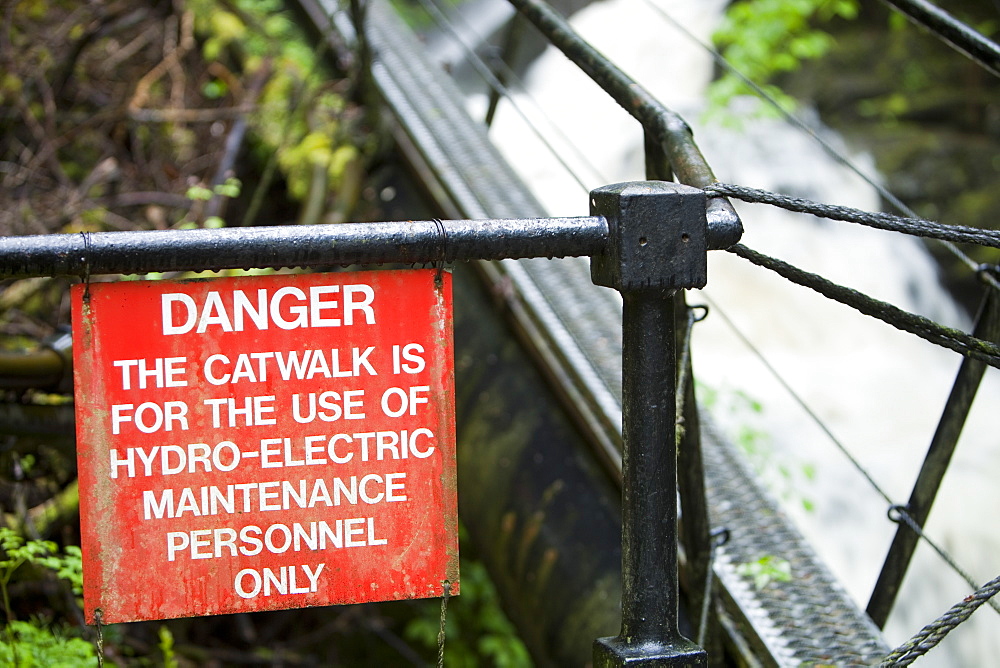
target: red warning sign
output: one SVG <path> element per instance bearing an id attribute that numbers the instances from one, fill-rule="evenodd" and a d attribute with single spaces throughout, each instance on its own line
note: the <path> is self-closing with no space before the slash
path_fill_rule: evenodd
<path id="1" fill-rule="evenodd" d="M 86 617 L 108 623 L 422 597 L 442 596 L 445 581 L 457 592 L 458 564 L 451 291 L 451 276 L 432 269 L 92 284 L 73 287 L 77 430 Z"/>

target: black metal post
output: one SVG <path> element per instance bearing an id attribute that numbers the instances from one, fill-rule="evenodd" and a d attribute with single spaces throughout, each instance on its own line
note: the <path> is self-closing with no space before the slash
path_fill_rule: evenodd
<path id="1" fill-rule="evenodd" d="M 963 360 L 905 510 L 918 527 L 925 526 L 938 490 L 949 465 L 986 368 L 986 363 L 967 357 Z M 880 628 L 884 627 L 895 602 L 919 539 L 917 533 L 902 520 L 888 552 L 867 608 L 867 613 Z M 994 289 L 987 286 L 973 334 L 978 338 L 989 341 L 1000 341 L 1000 305 Z"/>
<path id="2" fill-rule="evenodd" d="M 701 191 L 674 183 L 649 182 L 619 184 L 592 191 L 591 214 L 607 217 L 610 235 L 607 250 L 593 258 L 592 277 L 596 284 L 618 289 L 623 297 L 623 385 L 622 628 L 618 637 L 597 639 L 594 646 L 594 665 L 599 667 L 648 666 L 705 666 L 706 652 L 680 634 L 678 626 L 677 519 L 677 484 L 675 427 L 676 395 L 676 336 L 673 293 L 681 287 L 704 287 L 707 261 L 705 196 Z"/>
<path id="3" fill-rule="evenodd" d="M 711 567 L 712 541 L 707 505 L 701 443 L 700 419 L 695 394 L 691 358 L 688 350 L 686 368 L 678 368 L 678 378 L 686 378 L 684 385 L 678 385 L 677 394 L 683 407 L 678 427 L 681 431 L 678 437 L 677 477 L 681 514 L 678 530 L 678 540 L 685 553 L 686 568 L 680 572 L 680 582 L 690 610 L 712 611 L 711 603 L 704 600 Z M 644 136 L 645 177 L 649 180 L 672 180 L 672 170 L 662 143 L 656 136 L 647 131 Z M 710 665 L 722 665 L 721 636 L 715 615 L 709 614 L 704 617 L 699 613 L 698 638 L 708 655 Z M 674 297 L 674 314 L 678 354 L 682 360 L 690 314 L 684 290 L 678 290 Z"/>
<path id="4" fill-rule="evenodd" d="M 514 54 L 520 43 L 524 29 L 524 21 L 520 14 L 515 13 L 512 17 L 506 31 L 500 52 L 494 56 L 492 69 L 497 80 L 503 86 L 494 86 L 490 88 L 488 107 L 485 118 L 486 127 L 491 127 L 502 94 L 500 90 L 508 85 L 508 73 L 514 61 Z"/>

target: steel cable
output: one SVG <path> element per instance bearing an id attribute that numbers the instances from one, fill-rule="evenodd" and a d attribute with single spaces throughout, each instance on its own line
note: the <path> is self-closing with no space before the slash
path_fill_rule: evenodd
<path id="1" fill-rule="evenodd" d="M 981 606 L 992 599 L 1000 590 L 1000 577 L 997 577 L 955 605 L 935 621 L 925 627 L 910 639 L 885 657 L 881 663 L 881 667 L 898 666 L 907 666 L 941 642 L 948 633 L 966 620 Z"/>
<path id="2" fill-rule="evenodd" d="M 829 298 L 851 307 L 866 315 L 880 320 L 900 330 L 914 334 L 930 342 L 981 361 L 993 367 L 1000 368 L 1000 345 L 977 338 L 959 330 L 947 327 L 927 318 L 908 312 L 893 305 L 873 298 L 863 293 L 834 283 L 820 276 L 807 272 L 782 261 L 754 251 L 741 244 L 736 244 L 727 250 L 757 265 L 771 270 L 792 282 L 811 289 Z"/>
<path id="3" fill-rule="evenodd" d="M 929 319 L 913 314 L 849 288 L 835 284 L 828 280 L 737 244 L 729 249 L 733 253 L 757 265 L 774 271 L 791 282 L 810 288 L 829 298 L 842 303 L 904 331 L 915 334 L 930 342 L 970 356 L 1000 369 L 1000 347 L 992 343 L 943 326 Z M 974 589 L 976 585 L 974 580 L 946 553 L 926 536 L 901 507 L 894 506 L 908 526 L 933 547 L 946 563 Z M 879 493 L 891 504 L 891 500 L 854 458 L 848 457 Z"/>
<path id="4" fill-rule="evenodd" d="M 448 579 L 442 582 L 443 588 L 441 599 L 440 613 L 439 618 L 439 629 L 437 637 L 437 664 L 438 668 L 443 668 L 445 657 L 446 628 L 447 610 L 448 602 L 450 597 L 451 583 Z"/>
<path id="5" fill-rule="evenodd" d="M 1000 248 L 1000 231 L 990 230 L 968 226 L 948 225 L 920 218 L 904 217 L 882 212 L 870 212 L 849 207 L 822 203 L 759 189 L 723 183 L 717 183 L 703 188 L 708 192 L 722 196 L 733 197 L 747 202 L 768 204 L 790 211 L 810 214 L 824 218 L 859 224 L 877 229 L 904 233 L 921 237 Z"/>
<path id="6" fill-rule="evenodd" d="M 585 166 L 600 183 L 605 184 L 610 182 L 600 169 L 559 126 L 549 115 L 539 101 L 528 89 L 523 80 L 518 74 L 503 58 L 504 53 L 499 56 L 490 58 L 495 70 L 502 74 L 505 80 L 515 82 L 517 90 L 541 116 L 550 132 L 559 138 L 572 153 L 574 159 Z M 494 91 L 507 99 L 516 109 L 517 103 L 512 97 L 513 87 L 508 85 L 496 75 L 489 78 L 483 77 L 486 84 Z M 458 37 L 458 32 L 452 24 L 450 31 L 461 44 L 469 58 L 478 60 L 484 68 L 490 69 L 488 64 L 466 43 Z M 464 28 L 469 33 L 473 34 L 480 43 L 488 43 L 467 20 L 459 16 Z M 422 4 L 433 3 L 442 17 L 446 16 L 438 0 L 421 0 Z M 566 170 L 570 169 L 567 163 L 559 161 Z M 518 109 L 519 114 L 526 120 L 526 114 Z M 541 130 L 536 127 L 532 130 L 539 135 Z M 548 149 L 554 152 L 554 147 L 546 145 Z M 576 179 L 579 183 L 583 181 L 581 177 Z M 476 67 L 478 73 L 481 68 Z M 448 18 L 449 23 L 454 23 Z"/>
<path id="7" fill-rule="evenodd" d="M 952 556 L 926 535 L 922 528 L 910 514 L 906 506 L 894 505 L 889 508 L 889 519 L 898 523 L 902 522 L 921 539 L 929 545 L 948 566 L 966 582 L 972 590 L 977 590 L 979 585 L 972 576 L 959 565 Z M 1000 613 L 1000 603 L 990 599 L 989 603 L 994 610 Z"/>
<path id="8" fill-rule="evenodd" d="M 979 586 L 969 573 L 959 565 L 955 559 L 924 532 L 907 511 L 906 507 L 896 504 L 861 463 L 833 433 L 818 415 L 778 372 L 763 355 L 716 304 L 712 307 L 727 323 L 748 348 L 757 356 L 766 368 L 870 485 L 889 505 L 890 519 L 904 523 L 935 551 L 944 562 L 975 591 Z M 891 305 L 871 298 L 848 288 L 834 284 L 823 279 L 739 245 L 729 250 L 759 266 L 771 269 L 795 283 L 815 289 L 822 294 L 850 306 L 855 305 L 830 295 L 825 291 L 842 292 L 850 298 L 858 298 L 871 303 L 860 309 L 864 314 L 869 309 L 880 309 L 926 322 L 922 323 L 945 329 L 932 321 L 906 312 Z M 822 288 L 808 284 L 810 278 L 825 284 Z M 912 331 L 875 315 L 874 316 L 905 331 Z M 990 600 L 991 607 L 1000 614 L 1000 604 Z M 978 341 L 983 341 L 972 337 L 966 337 Z M 892 517 L 894 511 L 898 517 Z"/>
<path id="9" fill-rule="evenodd" d="M 559 153 L 544 134 L 530 118 L 510 93 L 508 87 L 503 84 L 482 59 L 465 41 L 439 5 L 431 0 L 419 0 L 428 14 L 440 27 L 450 33 L 467 54 L 470 64 L 489 86 L 505 97 L 510 103 L 516 112 L 543 144 L 548 152 L 554 157 L 577 184 L 586 192 L 590 190 L 581 177 L 568 163 L 564 157 Z"/>
<path id="10" fill-rule="evenodd" d="M 885 492 L 874 478 L 820 417 L 805 400 L 778 371 L 763 354 L 736 325 L 714 300 L 707 298 L 714 313 L 718 314 L 740 340 L 758 359 L 772 376 L 834 445 L 846 458 L 871 487 L 878 494 L 892 507 L 896 505 L 892 498 Z"/>

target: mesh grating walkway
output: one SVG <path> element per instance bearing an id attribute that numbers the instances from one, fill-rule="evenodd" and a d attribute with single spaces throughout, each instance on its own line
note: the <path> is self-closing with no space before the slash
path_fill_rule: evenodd
<path id="1" fill-rule="evenodd" d="M 804 664 L 871 665 L 889 651 L 879 631 L 849 597 L 739 460 L 734 450 L 706 428 L 704 444 L 710 516 L 714 525 L 730 529 L 730 538 L 714 564 L 732 634 L 740 635 L 731 645 L 751 648 L 753 655 L 743 659 L 770 665 L 798 666 Z M 369 4 L 369 39 L 377 60 L 372 66 L 376 83 L 399 124 L 402 145 L 412 150 L 411 161 L 418 162 L 438 181 L 430 189 L 444 199 L 438 204 L 460 216 L 472 218 L 544 215 L 540 206 L 490 143 L 484 126 L 467 116 L 459 90 L 423 54 L 421 45 L 383 1 Z M 586 259 L 504 261 L 485 268 L 496 292 L 507 294 L 521 307 L 512 311 L 538 358 L 550 367 L 549 375 L 571 383 L 563 391 L 593 442 L 604 446 L 598 456 L 613 466 L 621 463 L 615 450 L 621 439 L 621 306 L 618 294 L 592 285 Z M 765 554 L 780 556 L 792 563 L 793 581 L 772 584 L 758 591 L 735 567 Z M 353 32 L 348 21 L 328 2 L 324 10 L 333 12 L 337 27 L 349 36 Z"/>

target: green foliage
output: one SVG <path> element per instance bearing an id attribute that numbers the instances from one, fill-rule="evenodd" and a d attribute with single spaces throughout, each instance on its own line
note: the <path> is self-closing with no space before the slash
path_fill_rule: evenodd
<path id="1" fill-rule="evenodd" d="M 192 201 L 207 201 L 211 200 L 213 196 L 218 195 L 223 197 L 234 198 L 239 197 L 241 186 L 240 180 L 234 177 L 230 177 L 223 183 L 217 185 L 210 189 L 202 185 L 198 184 L 190 186 L 186 192 L 185 196 Z"/>
<path id="2" fill-rule="evenodd" d="M 771 83 L 779 74 L 796 70 L 804 60 L 820 58 L 833 46 L 833 38 L 815 25 L 835 18 L 852 19 L 857 16 L 859 6 L 857 0 L 741 0 L 730 5 L 721 26 L 713 36 L 715 45 L 734 68 L 752 81 L 758 84 L 783 107 L 790 110 L 796 106 L 794 100 Z M 735 74 L 727 72 L 710 86 L 709 98 L 715 108 L 723 109 L 732 97 L 750 93 L 745 83 Z"/>
<path id="3" fill-rule="evenodd" d="M 206 98 L 214 100 L 224 97 L 225 95 L 229 93 L 229 88 L 225 81 L 215 78 L 206 82 L 202 87 L 202 93 Z"/>
<path id="4" fill-rule="evenodd" d="M 163 656 L 163 668 L 177 668 L 178 664 L 174 650 L 174 638 L 172 633 L 167 626 L 163 625 L 159 627 L 158 636 L 158 646 Z"/>
<path id="5" fill-rule="evenodd" d="M 16 98 L 21 95 L 24 84 L 23 80 L 14 73 L 7 72 L 0 75 L 0 104 L 5 104 L 11 102 Z"/>
<path id="6" fill-rule="evenodd" d="M 232 11 L 220 11 L 217 0 L 189 0 L 189 5 L 195 12 L 197 29 L 205 37 L 203 52 L 205 59 L 222 61 L 235 54 L 241 68 L 251 74 L 267 68 L 269 74 L 251 118 L 255 136 L 259 141 L 257 152 L 262 164 L 275 159 L 288 184 L 288 191 L 294 199 L 304 199 L 316 185 L 315 167 L 324 168 L 326 175 L 325 186 L 332 191 L 340 183 L 348 165 L 362 156 L 355 142 L 360 129 L 344 121 L 347 105 L 343 97 L 332 90 L 334 85 L 318 60 L 320 56 L 305 37 L 282 2 L 275 0 L 237 0 L 227 5 Z M 220 94 L 220 83 L 208 82 L 208 94 Z"/>
<path id="7" fill-rule="evenodd" d="M 39 619 L 33 622 L 21 621 L 12 621 L 7 628 L 7 640 L 0 639 L 0 665 L 22 668 L 76 668 L 80 666 L 96 665 L 96 657 L 94 647 L 87 641 L 70 635 L 64 630 L 57 627 L 47 628 Z"/>
<path id="8" fill-rule="evenodd" d="M 15 620 L 10 603 L 8 587 L 13 576 L 21 567 L 27 564 L 50 570 L 60 579 L 67 581 L 77 596 L 82 595 L 82 561 L 80 547 L 68 545 L 61 556 L 56 544 L 50 541 L 34 540 L 25 541 L 23 536 L 8 527 L 0 527 L 0 545 L 5 555 L 0 561 L 0 589 L 8 622 L 4 630 L 5 639 L 0 640 L 0 664 L 19 668 L 68 667 L 94 663 L 94 647 L 82 639 L 68 635 L 65 630 L 57 626 L 49 626 L 39 619 L 28 621 Z"/>
<path id="9" fill-rule="evenodd" d="M 217 8 L 208 18 L 209 27 L 207 31 L 210 36 L 205 41 L 203 47 L 203 54 L 206 60 L 212 61 L 218 59 L 225 48 L 233 42 L 242 39 L 246 34 L 246 27 L 239 17 L 230 12 L 221 11 Z"/>
<path id="10" fill-rule="evenodd" d="M 239 179 L 234 177 L 228 177 L 224 183 L 214 186 L 213 191 L 216 194 L 223 197 L 234 198 L 238 197 L 240 193 L 242 185 Z"/>
<path id="11" fill-rule="evenodd" d="M 199 183 L 189 186 L 184 196 L 195 204 L 188 213 L 186 217 L 177 224 L 177 229 L 198 229 L 198 224 L 194 221 L 201 216 L 202 205 L 217 196 L 232 199 L 239 197 L 242 187 L 241 181 L 234 177 L 229 177 L 225 182 L 209 188 Z M 200 226 L 207 229 L 215 229 L 225 227 L 226 223 L 221 217 L 212 215 L 205 218 Z"/>
<path id="12" fill-rule="evenodd" d="M 792 578 L 792 574 L 790 562 L 783 558 L 771 555 L 766 555 L 757 560 L 737 565 L 737 574 L 752 579 L 757 590 L 762 590 L 773 582 L 789 582 Z"/>
<path id="13" fill-rule="evenodd" d="M 201 185 L 194 185 L 189 187 L 185 194 L 187 198 L 193 201 L 208 201 L 213 197 L 213 191 Z"/>
<path id="14" fill-rule="evenodd" d="M 7 587 L 15 571 L 25 564 L 31 564 L 51 570 L 60 579 L 67 581 L 76 595 L 82 595 L 82 554 L 78 546 L 67 546 L 63 554 L 59 555 L 58 546 L 52 541 L 33 540 L 27 541 L 17 532 L 7 527 L 0 527 L 0 544 L 7 558 L 0 560 L 0 586 L 3 590 L 5 605 L 7 604 Z M 8 619 L 12 621 L 12 614 L 8 607 Z"/>
<path id="15" fill-rule="evenodd" d="M 493 665 L 501 668 L 531 666 L 530 656 L 511 623 L 500 608 L 498 595 L 482 563 L 463 559 L 461 566 L 461 596 L 450 600 L 447 610 L 445 651 L 446 663 L 449 667 L 461 668 Z M 423 603 L 422 614 L 409 621 L 404 632 L 406 638 L 436 652 L 440 625 L 440 604 L 437 600 Z"/>

